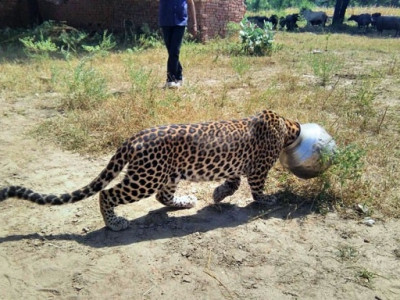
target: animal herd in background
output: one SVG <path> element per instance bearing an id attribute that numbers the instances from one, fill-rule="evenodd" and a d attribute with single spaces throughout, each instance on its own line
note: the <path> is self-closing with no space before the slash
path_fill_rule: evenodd
<path id="1" fill-rule="evenodd" d="M 273 30 L 276 30 L 279 24 L 281 30 L 285 28 L 289 31 L 293 31 L 298 27 L 297 23 L 302 16 L 307 22 L 307 26 L 322 26 L 324 28 L 329 18 L 325 12 L 321 11 L 314 11 L 307 9 L 303 9 L 298 13 L 290 14 L 280 18 L 276 15 L 271 15 L 270 17 L 262 16 L 254 16 L 248 17 L 248 21 L 252 22 L 262 29 L 264 26 L 264 22 L 271 22 Z M 385 30 L 395 30 L 395 36 L 398 36 L 400 32 L 400 17 L 392 16 L 382 16 L 381 13 L 372 13 L 374 14 L 365 13 L 358 15 L 352 15 L 347 21 L 354 21 L 358 24 L 358 28 L 367 30 L 369 26 L 377 29 L 377 31 L 381 33 Z"/>
<path id="2" fill-rule="evenodd" d="M 368 29 L 369 25 L 376 28 L 378 32 L 382 33 L 384 29 L 385 30 L 395 30 L 395 36 L 398 36 L 400 32 L 400 17 L 392 16 L 382 16 L 381 13 L 376 13 L 370 14 L 367 13 L 358 15 L 353 15 L 347 20 L 351 21 L 355 21 L 360 29 L 363 28 Z"/>

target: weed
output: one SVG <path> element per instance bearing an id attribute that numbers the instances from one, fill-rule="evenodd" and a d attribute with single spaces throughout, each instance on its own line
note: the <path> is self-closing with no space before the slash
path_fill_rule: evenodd
<path id="1" fill-rule="evenodd" d="M 237 34 L 240 30 L 241 29 L 240 24 L 239 24 L 235 22 L 230 22 L 227 24 L 226 31 L 226 36 L 228 39 L 236 36 Z"/>
<path id="2" fill-rule="evenodd" d="M 20 39 L 21 42 L 24 46 L 24 50 L 27 55 L 28 56 L 32 58 L 39 59 L 44 59 L 49 57 L 51 53 L 55 53 L 58 49 L 55 43 L 52 42 L 50 38 L 44 38 L 43 34 L 40 34 L 40 38 L 36 41 L 34 37 L 25 37 Z"/>
<path id="3" fill-rule="evenodd" d="M 96 106 L 107 97 L 106 86 L 107 88 L 106 81 L 93 67 L 87 65 L 87 60 L 82 60 L 74 70 L 71 77 L 66 79 L 65 85 L 66 83 L 68 90 L 67 96 L 63 98 L 62 107 L 69 110 L 80 109 L 89 110 Z"/>
<path id="4" fill-rule="evenodd" d="M 396 75 L 400 68 L 398 60 L 396 57 L 392 57 L 388 65 L 387 75 Z"/>
<path id="5" fill-rule="evenodd" d="M 339 59 L 333 54 L 329 52 L 318 52 L 314 53 L 311 53 L 309 57 L 309 63 L 312 69 L 315 76 L 319 78 L 320 82 L 320 85 L 325 86 L 327 85 L 334 74 L 339 68 Z"/>
<path id="6" fill-rule="evenodd" d="M 343 245 L 338 248 L 338 255 L 341 260 L 346 261 L 352 261 L 356 259 L 358 255 L 358 251 L 352 246 L 348 245 Z"/>
<path id="7" fill-rule="evenodd" d="M 243 77 L 244 74 L 249 71 L 250 67 L 250 65 L 247 60 L 243 57 L 241 56 L 237 56 L 239 57 L 232 57 L 231 60 L 231 66 L 240 77 Z"/>
<path id="8" fill-rule="evenodd" d="M 356 280 L 360 285 L 371 288 L 373 283 L 372 281 L 376 276 L 376 274 L 364 268 L 356 272 Z"/>
<path id="9" fill-rule="evenodd" d="M 63 44 L 60 46 L 60 50 L 63 55 L 65 59 L 70 59 L 70 58 L 78 53 L 79 47 L 84 40 L 88 38 L 88 34 L 82 31 L 74 30 L 68 33 L 64 31 L 60 34 L 59 38 Z"/>
<path id="10" fill-rule="evenodd" d="M 359 191 L 361 186 L 366 187 L 365 184 L 361 184 L 360 181 L 364 167 L 364 163 L 363 159 L 365 155 L 365 151 L 359 148 L 355 145 L 350 145 L 348 146 L 337 150 L 333 157 L 322 154 L 322 164 L 326 163 L 327 159 L 331 161 L 332 165 L 327 171 L 319 176 L 317 182 L 320 188 L 315 198 L 315 209 L 321 213 L 327 213 L 334 202 L 339 200 L 339 204 L 345 203 L 358 196 L 358 201 L 362 202 L 362 190 L 360 195 L 354 195 Z M 355 188 L 357 185 L 359 188 Z"/>
<path id="11" fill-rule="evenodd" d="M 135 52 L 153 48 L 160 47 L 162 44 L 160 35 L 156 32 L 151 30 L 148 24 L 144 23 L 140 28 L 139 33 L 133 35 L 132 39 L 133 43 L 133 47 L 129 51 Z M 186 36 L 184 40 L 186 44 L 189 39 L 190 38 Z M 186 30 L 185 34 L 188 34 Z"/>
<path id="12" fill-rule="evenodd" d="M 363 131 L 367 127 L 368 123 L 375 117 L 376 113 L 374 106 L 375 94 L 374 90 L 375 86 L 371 81 L 364 83 L 354 96 L 350 97 L 350 102 L 353 106 L 355 108 L 351 110 L 354 115 L 353 120 L 361 119 L 361 123 L 360 127 Z"/>
<path id="13" fill-rule="evenodd" d="M 96 45 L 92 46 L 93 45 L 82 45 L 82 48 L 88 52 L 93 55 L 97 55 L 104 56 L 108 54 L 110 50 L 111 50 L 116 46 L 116 42 L 115 42 L 112 34 L 107 35 L 107 31 L 108 30 L 104 31 L 100 42 Z"/>
<path id="14" fill-rule="evenodd" d="M 155 77 L 152 76 L 152 70 L 148 70 L 134 63 L 132 59 L 128 59 L 126 63 L 127 65 L 127 70 L 131 84 L 131 93 L 134 94 L 139 93 L 145 96 L 147 92 L 151 92 L 155 87 L 155 81 L 151 79 Z"/>

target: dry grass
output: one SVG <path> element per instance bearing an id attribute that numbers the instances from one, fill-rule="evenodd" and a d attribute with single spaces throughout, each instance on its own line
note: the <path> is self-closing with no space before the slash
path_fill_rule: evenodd
<path id="1" fill-rule="evenodd" d="M 40 135 L 55 140 L 68 149 L 83 152 L 110 152 L 126 138 L 140 129 L 160 124 L 238 118 L 250 115 L 266 108 L 272 109 L 287 117 L 304 123 L 315 122 L 324 126 L 335 138 L 339 146 L 343 148 L 351 144 L 365 151 L 362 179 L 341 184 L 335 174 L 309 181 L 298 180 L 278 167 L 271 172 L 271 180 L 268 186 L 269 191 L 284 189 L 319 200 L 323 189 L 328 199 L 347 206 L 363 202 L 389 216 L 400 217 L 400 192 L 397 184 L 400 178 L 400 147 L 398 142 L 400 133 L 400 54 L 398 50 L 399 39 L 331 33 L 294 33 L 278 32 L 275 40 L 281 47 L 269 57 L 237 57 L 228 55 L 227 45 L 236 41 L 228 40 L 213 41 L 207 44 L 188 44 L 183 46 L 181 58 L 185 71 L 185 87 L 176 91 L 162 89 L 165 78 L 166 50 L 159 48 L 131 53 L 125 51 L 91 59 L 86 62 L 84 72 L 95 70 L 97 78 L 103 78 L 106 84 L 105 95 L 101 96 L 95 91 L 83 93 L 83 101 L 97 99 L 87 107 L 73 109 L 64 103 L 75 100 L 76 95 L 70 92 L 74 74 L 81 62 L 78 58 L 68 61 L 51 59 L 39 61 L 3 61 L 0 65 L 0 89 L 2 98 L 24 97 L 34 94 L 52 94 L 57 107 L 62 111 L 61 115 L 43 122 L 38 131 Z M 331 186 L 327 189 L 323 186 L 328 180 Z M 44 108 L 55 103 L 43 103 Z"/>

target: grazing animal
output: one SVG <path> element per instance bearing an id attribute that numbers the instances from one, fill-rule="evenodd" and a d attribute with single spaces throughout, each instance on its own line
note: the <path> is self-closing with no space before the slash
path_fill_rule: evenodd
<path id="1" fill-rule="evenodd" d="M 270 199 L 263 192 L 268 172 L 279 157 L 282 150 L 293 143 L 300 135 L 300 124 L 286 119 L 271 111 L 266 110 L 254 116 L 238 120 L 212 122 L 193 124 L 178 124 L 147 129 L 135 134 L 122 145 L 111 158 L 108 164 L 92 182 L 78 190 L 58 196 L 46 194 L 40 194 L 22 186 L 10 186 L 0 190 L 0 201 L 13 197 L 27 200 L 44 205 L 60 205 L 79 201 L 99 193 L 100 210 L 105 223 L 111 230 L 118 231 L 127 228 L 130 223 L 124 218 L 115 215 L 114 208 L 119 205 L 138 201 L 155 193 L 158 201 L 167 206 L 182 208 L 192 208 L 198 199 L 190 196 L 176 197 L 174 193 L 180 180 L 205 181 L 224 179 L 225 181 L 213 191 L 213 201 L 217 203 L 230 196 L 238 189 L 242 176 L 246 176 L 254 200 L 265 202 Z M 127 164 L 127 172 L 121 182 L 109 189 L 104 189 L 123 169 Z"/>
<path id="2" fill-rule="evenodd" d="M 269 23 L 270 21 L 273 25 L 273 29 L 276 30 L 279 20 L 277 15 L 274 14 L 269 17 Z"/>
<path id="3" fill-rule="evenodd" d="M 384 29 L 385 30 L 395 30 L 395 36 L 398 36 L 400 31 L 400 17 L 390 16 L 380 16 L 376 18 L 376 27 L 378 31 L 378 32 L 382 33 Z"/>
<path id="4" fill-rule="evenodd" d="M 358 26 L 360 29 L 364 27 L 366 30 L 370 24 L 371 24 L 372 20 L 371 14 L 366 13 L 366 14 L 355 15 L 351 15 L 351 17 L 347 20 L 349 21 L 353 21 L 357 22 Z"/>
<path id="5" fill-rule="evenodd" d="M 286 26 L 286 28 L 288 31 L 292 31 L 296 28 L 298 28 L 297 22 L 299 19 L 299 14 L 295 13 L 297 14 L 292 14 L 288 15 L 285 17 L 281 17 L 279 23 L 282 29 Z"/>
<path id="6" fill-rule="evenodd" d="M 381 13 L 373 13 L 371 16 L 371 23 L 372 27 L 375 27 L 376 29 L 376 19 L 381 16 Z"/>
<path id="7" fill-rule="evenodd" d="M 321 25 L 324 27 L 325 27 L 328 17 L 326 13 L 321 11 L 315 12 L 311 11 L 313 10 L 306 9 L 302 9 L 301 11 L 301 15 L 307 20 L 307 25 L 311 25 L 313 26 L 317 25 Z"/>
<path id="8" fill-rule="evenodd" d="M 252 23 L 256 24 L 258 27 L 263 28 L 264 26 L 264 22 L 268 22 L 269 21 L 267 17 L 263 16 L 251 16 L 253 17 L 248 17 L 247 20 Z"/>
<path id="9" fill-rule="evenodd" d="M 271 17 L 260 16 L 256 16 L 248 17 L 248 21 L 257 25 L 258 27 L 263 28 L 264 28 L 264 22 L 268 22 L 272 23 L 273 29 L 275 30 L 277 26 L 278 22 L 278 17 L 275 15 L 271 15 Z"/>

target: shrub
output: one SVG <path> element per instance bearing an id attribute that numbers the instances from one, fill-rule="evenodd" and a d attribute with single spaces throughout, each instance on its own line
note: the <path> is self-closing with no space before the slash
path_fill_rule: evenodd
<path id="1" fill-rule="evenodd" d="M 115 42 L 112 34 L 107 35 L 107 30 L 105 30 L 103 34 L 100 42 L 96 45 L 82 45 L 82 48 L 86 51 L 90 53 L 95 55 L 98 54 L 103 56 L 107 54 L 112 49 L 116 46 L 116 42 Z"/>
<path id="2" fill-rule="evenodd" d="M 94 107 L 108 96 L 106 89 L 107 87 L 105 78 L 97 71 L 92 67 L 86 65 L 86 60 L 82 60 L 75 69 L 71 77 L 65 79 L 68 90 L 68 96 L 63 101 L 63 107 L 70 110 L 79 109 L 87 110 Z"/>
<path id="3" fill-rule="evenodd" d="M 29 37 L 21 38 L 20 40 L 24 46 L 24 51 L 29 57 L 36 58 L 48 58 L 50 53 L 55 52 L 58 50 L 56 44 L 52 42 L 50 38 L 45 39 L 41 34 L 39 40 L 36 41 L 34 37 Z"/>
<path id="4" fill-rule="evenodd" d="M 259 56 L 268 54 L 271 52 L 274 40 L 274 32 L 272 29 L 272 25 L 269 21 L 264 23 L 264 28 L 261 28 L 245 19 L 240 23 L 241 29 L 239 33 L 243 52 L 249 55 L 255 55 Z"/>

